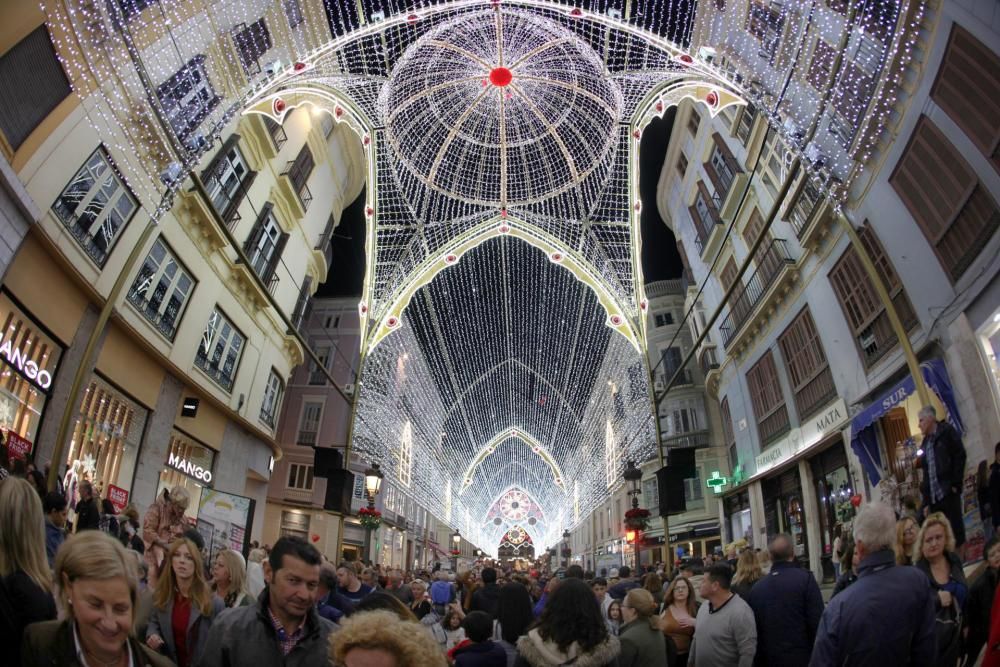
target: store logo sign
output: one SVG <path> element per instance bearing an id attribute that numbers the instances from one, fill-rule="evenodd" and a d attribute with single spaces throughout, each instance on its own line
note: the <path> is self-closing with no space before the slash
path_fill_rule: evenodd
<path id="1" fill-rule="evenodd" d="M 190 461 L 171 452 L 168 456 L 167 465 L 187 475 L 207 484 L 211 483 L 212 479 L 212 474 L 210 470 L 207 470 L 191 461 Z"/>
<path id="2" fill-rule="evenodd" d="M 13 341 L 9 339 L 0 344 L 0 356 L 27 378 L 44 390 L 48 390 L 52 382 L 52 376 L 48 371 L 39 368 L 38 364 L 27 356 L 22 350 L 13 348 Z"/>

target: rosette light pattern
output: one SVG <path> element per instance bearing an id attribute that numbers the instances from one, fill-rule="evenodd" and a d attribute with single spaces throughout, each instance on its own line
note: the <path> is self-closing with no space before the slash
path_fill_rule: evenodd
<path id="1" fill-rule="evenodd" d="M 534 204 L 573 190 L 591 176 L 602 179 L 613 161 L 617 137 L 615 129 L 622 116 L 622 99 L 615 83 L 606 75 L 595 52 L 575 34 L 540 15 L 510 10 L 487 10 L 461 15 L 435 28 L 408 49 L 393 70 L 381 98 L 387 134 L 395 155 L 399 181 L 411 202 L 423 199 L 422 187 L 470 204 L 502 208 Z M 585 201 L 584 209 L 595 201 Z"/>

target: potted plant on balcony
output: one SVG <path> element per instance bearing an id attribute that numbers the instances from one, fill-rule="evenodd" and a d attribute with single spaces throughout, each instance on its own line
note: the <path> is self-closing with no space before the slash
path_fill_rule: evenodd
<path id="1" fill-rule="evenodd" d="M 363 508 L 359 510 L 358 514 L 362 527 L 373 530 L 378 528 L 381 522 L 381 513 L 379 510 L 372 508 Z"/>

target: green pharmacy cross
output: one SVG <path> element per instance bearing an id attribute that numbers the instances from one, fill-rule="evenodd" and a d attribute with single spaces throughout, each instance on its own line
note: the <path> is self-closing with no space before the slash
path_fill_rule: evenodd
<path id="1" fill-rule="evenodd" d="M 711 488 L 712 488 L 715 494 L 721 494 L 724 486 L 727 486 L 729 480 L 725 477 L 720 475 L 719 471 L 713 471 L 710 478 L 706 481 L 706 485 Z"/>

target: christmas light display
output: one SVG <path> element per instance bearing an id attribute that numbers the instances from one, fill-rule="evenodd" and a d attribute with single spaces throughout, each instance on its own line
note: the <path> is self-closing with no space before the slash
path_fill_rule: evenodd
<path id="1" fill-rule="evenodd" d="M 644 350 L 645 304 L 639 260 L 638 148 L 644 126 L 682 98 L 694 99 L 712 116 L 743 99 L 753 102 L 802 162 L 819 190 L 840 202 L 881 144 L 926 15 L 924 2 L 905 0 L 859 3 L 825 0 L 674 2 L 599 0 L 582 6 L 541 0 L 427 2 L 296 0 L 158 0 L 52 0 L 44 4 L 54 42 L 90 121 L 141 206 L 158 220 L 189 172 L 206 162 L 214 140 L 242 113 L 263 113 L 280 122 L 297 106 L 314 105 L 357 132 L 368 161 L 367 266 L 361 305 L 363 360 L 352 445 L 425 507 L 463 529 L 463 534 L 487 551 L 515 526 L 513 518 L 487 522 L 500 497 L 514 489 L 530 496 L 539 514 L 524 529 L 541 548 L 558 541 L 566 525 L 580 521 L 618 484 L 623 460 L 644 460 L 655 451 Z"/>

